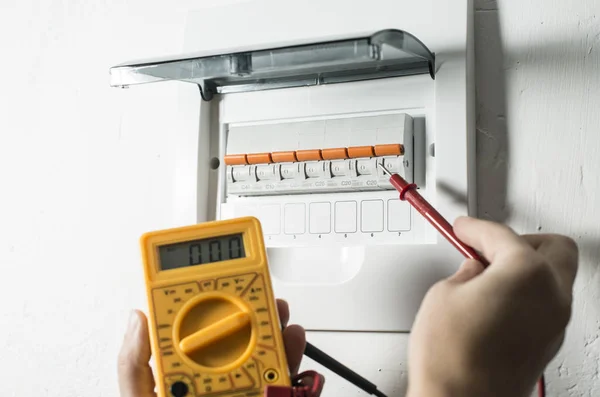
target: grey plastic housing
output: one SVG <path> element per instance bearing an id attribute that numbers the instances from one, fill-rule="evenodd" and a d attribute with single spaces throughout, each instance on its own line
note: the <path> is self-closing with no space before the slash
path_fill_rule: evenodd
<path id="1" fill-rule="evenodd" d="M 209 101 L 216 94 L 319 85 L 421 74 L 428 74 L 435 80 L 435 55 L 419 40 L 409 33 L 399 30 L 384 30 L 367 37 L 257 50 L 230 53 L 145 61 L 114 66 L 110 70 L 110 85 L 116 87 L 127 87 L 131 85 L 175 80 L 193 83 L 199 85 L 203 100 Z"/>

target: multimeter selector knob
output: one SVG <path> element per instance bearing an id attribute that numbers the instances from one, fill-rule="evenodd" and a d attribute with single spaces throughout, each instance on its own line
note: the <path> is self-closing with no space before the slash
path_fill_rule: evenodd
<path id="1" fill-rule="evenodd" d="M 252 331 L 251 310 L 245 303 L 233 296 L 218 292 L 210 292 L 199 295 L 187 303 L 182 310 L 182 314 L 179 318 L 178 333 L 175 337 L 180 351 L 197 364 L 206 368 L 218 369 L 229 366 L 237 362 L 245 356 L 252 342 Z"/>
<path id="2" fill-rule="evenodd" d="M 189 390 L 188 386 L 184 382 L 178 381 L 172 384 L 170 388 L 171 395 L 174 397 L 184 397 L 188 395 Z"/>

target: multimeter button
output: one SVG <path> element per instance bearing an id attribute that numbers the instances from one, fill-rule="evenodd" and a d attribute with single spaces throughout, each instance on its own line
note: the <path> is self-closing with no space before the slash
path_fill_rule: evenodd
<path id="1" fill-rule="evenodd" d="M 232 375 L 233 385 L 234 383 L 236 389 L 242 389 L 246 388 L 251 387 L 254 383 L 253 379 L 246 373 L 240 369 L 236 369 L 238 370 L 234 370 L 231 374 Z"/>
<path id="2" fill-rule="evenodd" d="M 215 280 L 204 280 L 200 282 L 201 287 L 203 291 L 209 291 L 214 290 L 215 286 Z"/>
<path id="3" fill-rule="evenodd" d="M 228 293 L 234 294 L 239 296 L 247 290 L 250 283 L 252 282 L 256 275 L 254 274 L 245 274 L 243 275 L 219 279 L 217 281 L 217 290 Z"/>
<path id="4" fill-rule="evenodd" d="M 188 394 L 189 390 L 187 385 L 184 382 L 178 381 L 174 383 L 170 386 L 170 391 L 173 397 L 184 397 Z"/>
<path id="5" fill-rule="evenodd" d="M 260 383 L 259 367 L 255 360 L 251 358 L 251 360 L 247 362 L 244 364 L 245 372 L 250 375 L 255 383 Z"/>
<path id="6" fill-rule="evenodd" d="M 263 348 L 259 346 L 254 355 L 259 362 L 265 363 L 266 368 L 272 367 L 276 367 L 279 365 L 280 359 L 277 354 L 275 350 L 267 348 Z"/>
<path id="7" fill-rule="evenodd" d="M 217 375 L 203 375 L 202 378 L 197 381 L 203 385 L 200 386 L 201 392 L 203 388 L 205 393 L 218 393 L 232 390 L 233 386 L 231 379 L 227 373 L 222 373 Z"/>

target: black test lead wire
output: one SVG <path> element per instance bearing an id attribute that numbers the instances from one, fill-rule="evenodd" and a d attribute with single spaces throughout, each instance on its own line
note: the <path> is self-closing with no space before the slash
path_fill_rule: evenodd
<path id="1" fill-rule="evenodd" d="M 368 393 L 380 397 L 388 397 L 376 388 L 377 386 L 342 364 L 313 345 L 308 342 L 307 341 L 304 353 L 305 355 L 353 384 Z"/>

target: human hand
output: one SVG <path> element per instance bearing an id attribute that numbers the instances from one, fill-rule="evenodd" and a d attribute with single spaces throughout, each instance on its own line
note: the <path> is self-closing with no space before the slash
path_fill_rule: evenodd
<path id="1" fill-rule="evenodd" d="M 132 313 L 128 327 L 118 358 L 118 373 L 120 393 L 121 397 L 156 397 L 154 377 L 150 365 L 151 351 L 147 318 L 142 312 L 136 310 Z M 298 373 L 306 343 L 304 329 L 297 325 L 287 326 L 290 314 L 288 304 L 282 300 L 277 300 L 277 307 L 281 323 L 284 328 L 283 337 L 289 369 L 292 377 Z"/>
<path id="2" fill-rule="evenodd" d="M 455 232 L 462 241 L 484 254 L 491 264 L 485 271 L 479 262 L 467 259 L 453 276 L 434 285 L 427 294 L 416 317 L 409 345 L 409 397 L 499 396 L 528 397 L 548 362 L 553 358 L 562 344 L 566 327 L 571 317 L 572 289 L 577 270 L 578 250 L 572 239 L 557 235 L 529 235 L 519 236 L 505 226 L 471 218 L 459 218 L 454 225 Z"/>

